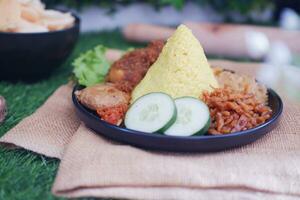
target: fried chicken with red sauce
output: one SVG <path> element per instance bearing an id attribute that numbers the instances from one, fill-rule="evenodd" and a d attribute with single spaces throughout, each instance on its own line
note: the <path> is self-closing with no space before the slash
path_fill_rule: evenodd
<path id="1" fill-rule="evenodd" d="M 75 92 L 75 94 L 80 103 L 92 110 L 96 111 L 99 116 L 105 121 L 112 124 L 119 125 L 122 121 L 128 108 L 129 104 L 130 97 L 127 93 L 123 92 L 116 88 L 114 84 L 110 83 L 106 83 L 102 84 L 97 84 Z"/>
<path id="2" fill-rule="evenodd" d="M 101 118 L 103 120 L 111 124 L 120 125 L 125 116 L 129 106 L 130 94 L 134 88 L 144 77 L 150 67 L 157 59 L 165 43 L 161 41 L 153 41 L 145 48 L 137 49 L 127 53 L 120 59 L 113 63 L 107 77 L 106 83 L 93 85 L 79 91 L 76 91 L 76 96 L 80 103 L 92 110 L 94 110 Z"/>

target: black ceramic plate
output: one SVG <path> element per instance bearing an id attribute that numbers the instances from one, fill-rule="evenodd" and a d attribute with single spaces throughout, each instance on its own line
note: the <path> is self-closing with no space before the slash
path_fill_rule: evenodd
<path id="1" fill-rule="evenodd" d="M 272 89 L 268 89 L 269 105 L 273 112 L 271 118 L 266 122 L 252 129 L 247 130 L 226 135 L 211 136 L 210 135 L 183 137 L 173 136 L 168 136 L 160 134 L 146 133 L 128 129 L 109 124 L 99 118 L 96 113 L 88 109 L 79 103 L 74 93 L 77 90 L 82 89 L 78 86 L 76 86 L 73 91 L 72 95 L 72 99 L 79 117 L 86 125 L 88 127 L 95 131 L 95 133 L 109 138 L 116 141 L 129 144 L 138 147 L 151 150 L 182 152 L 207 152 L 218 151 L 241 146 L 253 142 L 266 134 L 276 126 L 282 113 L 283 107 L 282 100 Z"/>

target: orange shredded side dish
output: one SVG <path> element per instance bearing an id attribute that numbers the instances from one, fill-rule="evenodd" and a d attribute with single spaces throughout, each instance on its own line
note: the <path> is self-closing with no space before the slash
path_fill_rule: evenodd
<path id="1" fill-rule="evenodd" d="M 204 101 L 208 106 L 210 110 L 211 120 L 211 124 L 210 128 L 208 132 L 213 135 L 222 134 L 226 134 L 249 129 L 257 126 L 263 123 L 271 117 L 272 110 L 267 106 L 257 100 L 254 94 L 248 93 L 245 91 L 236 91 L 226 87 L 224 88 L 215 89 L 212 93 L 205 92 L 202 97 Z"/>

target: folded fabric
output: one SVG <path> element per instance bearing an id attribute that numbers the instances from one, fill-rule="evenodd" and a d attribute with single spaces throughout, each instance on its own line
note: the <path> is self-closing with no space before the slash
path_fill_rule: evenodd
<path id="1" fill-rule="evenodd" d="M 92 131 L 82 125 L 74 135 L 63 157 L 60 167 L 53 189 L 54 194 L 70 197 L 80 193 L 83 196 L 89 196 L 90 193 L 98 193 L 105 192 L 105 197 L 125 197 L 120 195 L 119 190 L 127 188 L 132 190 L 136 187 L 147 190 L 154 189 L 150 199 L 162 199 L 162 195 L 153 192 L 158 188 L 206 189 L 230 189 L 238 191 L 242 189 L 247 191 L 286 194 L 300 195 L 300 168 L 298 167 L 300 163 L 299 153 L 300 147 L 300 140 L 291 131 L 291 135 L 282 132 L 288 128 L 281 125 L 287 121 L 283 120 L 280 127 L 262 139 L 250 145 L 240 148 L 224 152 L 203 154 L 178 154 L 146 151 L 126 145 L 113 142 L 98 136 Z M 143 199 L 143 196 L 135 196 L 134 198 Z M 191 193 L 188 189 L 185 193 Z M 190 199 L 183 197 L 179 199 Z"/>
<path id="2" fill-rule="evenodd" d="M 63 86 L 56 91 L 36 113 L 25 119 L 0 139 L 0 142 L 12 144 L 52 157 L 56 157 L 62 159 L 56 179 L 52 190 L 55 195 L 67 197 L 77 197 L 88 196 L 153 200 L 158 199 L 287 199 L 295 199 L 300 198 L 300 134 L 300 105 L 284 102 L 284 113 L 278 127 L 256 142 L 246 146 L 231 150 L 215 153 L 182 154 L 178 153 L 156 152 L 149 151 L 114 142 L 99 136 L 79 122 L 75 115 L 71 99 L 72 88 L 68 86 Z M 224 61 L 215 61 L 211 64 L 254 76 L 259 65 L 255 64 L 236 63 Z"/>
<path id="3" fill-rule="evenodd" d="M 22 121 L 8 132 L 0 139 L 0 143 L 9 144 L 36 152 L 47 156 L 61 159 L 63 154 L 64 149 L 71 139 L 73 134 L 75 133 L 79 126 L 80 122 L 75 113 L 75 110 L 71 102 L 71 97 L 72 85 L 65 85 L 57 89 L 54 93 L 36 112 L 22 120 Z"/>

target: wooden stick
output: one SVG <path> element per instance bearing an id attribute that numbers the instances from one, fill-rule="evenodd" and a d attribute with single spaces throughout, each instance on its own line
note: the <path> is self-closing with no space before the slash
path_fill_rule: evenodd
<path id="1" fill-rule="evenodd" d="M 277 41 L 282 41 L 286 43 L 292 52 L 300 54 L 300 31 L 290 31 L 272 27 L 265 27 L 245 25 L 216 24 L 206 23 L 199 23 L 187 22 L 186 25 L 191 29 L 195 35 L 199 40 L 208 54 L 225 56 L 234 57 L 250 57 L 246 44 L 246 33 L 250 31 L 255 31 L 264 33 L 270 39 L 271 43 Z M 175 29 L 161 26 L 154 25 L 136 24 L 132 24 L 124 27 L 123 31 L 124 37 L 131 41 L 142 42 L 147 42 L 158 39 L 165 40 L 173 33 Z"/>
<path id="2" fill-rule="evenodd" d="M 154 40 L 165 40 L 169 37 L 171 36 L 171 35 L 174 31 L 174 29 L 172 28 L 161 26 L 152 25 L 144 24 L 130 24 L 123 28 L 123 34 L 125 38 L 132 41 L 141 42 L 148 42 Z"/>

